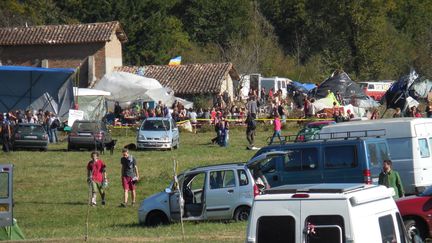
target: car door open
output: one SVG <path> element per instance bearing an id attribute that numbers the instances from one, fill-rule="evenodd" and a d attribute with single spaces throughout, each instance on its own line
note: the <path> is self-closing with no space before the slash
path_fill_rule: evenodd
<path id="1" fill-rule="evenodd" d="M 13 196 L 12 177 L 13 165 L 8 164 L 0 165 L 0 227 L 8 226 L 12 226 L 13 222 Z"/>

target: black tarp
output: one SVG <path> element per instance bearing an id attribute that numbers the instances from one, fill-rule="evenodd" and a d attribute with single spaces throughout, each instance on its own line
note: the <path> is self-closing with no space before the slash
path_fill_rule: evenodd
<path id="1" fill-rule="evenodd" d="M 415 70 L 411 70 L 409 74 L 405 75 L 398 79 L 398 81 L 394 82 L 390 87 L 385 94 L 386 105 L 387 109 L 390 108 L 400 108 L 403 113 L 408 106 L 407 101 L 408 97 L 410 97 L 410 88 L 419 77 Z"/>
<path id="2" fill-rule="evenodd" d="M 58 117 L 63 118 L 67 117 L 69 109 L 73 106 L 74 102 L 73 91 L 72 75 L 75 71 L 74 69 L 56 68 L 41 68 L 17 66 L 0 66 L 0 112 L 7 112 L 19 109 L 24 110 L 29 109 L 36 110 L 41 109 L 50 111 L 55 113 Z"/>
<path id="3" fill-rule="evenodd" d="M 367 97 L 361 88 L 358 84 L 351 80 L 347 73 L 338 71 L 335 71 L 333 74 L 319 85 L 316 91 L 315 97 L 319 99 L 324 98 L 328 95 L 328 90 L 335 94 L 340 93 L 341 98 L 346 99 L 356 98 L 363 99 L 367 99 Z"/>

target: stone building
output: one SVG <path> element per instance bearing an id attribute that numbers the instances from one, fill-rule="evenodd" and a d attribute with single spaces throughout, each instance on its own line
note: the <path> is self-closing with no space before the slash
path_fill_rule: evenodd
<path id="1" fill-rule="evenodd" d="M 76 85 L 83 87 L 87 87 L 94 81 L 102 78 L 104 74 L 112 72 L 115 66 L 122 66 L 122 43 L 127 42 L 127 37 L 119 22 L 114 21 L 112 22 L 82 24 L 17 27 L 0 28 L 0 65 L 8 65 L 27 66 L 57 68 L 75 68 L 79 78 Z"/>

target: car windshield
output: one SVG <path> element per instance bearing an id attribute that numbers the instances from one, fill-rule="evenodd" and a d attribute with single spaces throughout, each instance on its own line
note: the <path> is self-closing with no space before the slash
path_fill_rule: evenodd
<path id="1" fill-rule="evenodd" d="M 42 126 L 36 125 L 31 125 L 27 126 L 19 126 L 17 130 L 18 132 L 25 133 L 36 133 L 34 132 L 40 133 L 44 133 L 45 131 Z"/>
<path id="2" fill-rule="evenodd" d="M 150 131 L 163 131 L 168 130 L 170 129 L 169 122 L 168 120 L 145 120 L 142 126 L 141 125 L 141 130 Z"/>
<path id="3" fill-rule="evenodd" d="M 75 122 L 73 125 L 72 130 L 77 131 L 93 131 L 98 130 L 97 127 L 97 123 L 87 122 Z"/>

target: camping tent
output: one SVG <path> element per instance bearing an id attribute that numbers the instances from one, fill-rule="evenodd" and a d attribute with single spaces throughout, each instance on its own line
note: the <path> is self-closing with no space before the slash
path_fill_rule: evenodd
<path id="1" fill-rule="evenodd" d="M 84 112 L 84 120 L 100 120 L 104 117 L 107 112 L 107 109 L 105 97 L 111 95 L 111 93 L 105 91 L 93 89 L 85 88 L 80 88 L 74 87 L 74 96 L 76 97 L 76 101 L 78 105 L 78 109 Z"/>
<path id="2" fill-rule="evenodd" d="M 175 97 L 173 91 L 167 88 L 164 88 L 156 79 L 148 78 L 134 74 L 123 72 L 112 72 L 114 73 L 107 74 L 93 87 L 96 89 L 107 91 L 112 94 L 106 98 L 111 102 L 118 101 L 122 107 L 129 105 L 134 101 L 139 100 L 148 102 L 151 101 L 160 101 L 169 106 L 176 100 L 180 98 Z M 188 105 L 192 102 L 181 102 L 185 105 Z"/>
<path id="3" fill-rule="evenodd" d="M 72 75 L 75 71 L 74 69 L 54 68 L 43 68 L 16 66 L 0 66 L 0 83 L 2 88 L 0 90 L 0 112 L 7 112 L 19 109 L 31 109 L 35 110 L 42 109 L 46 111 L 51 111 L 61 118 L 66 117 L 69 109 L 73 106 L 73 96 Z"/>
<path id="4" fill-rule="evenodd" d="M 325 98 L 328 94 L 329 91 L 332 92 L 338 96 L 339 93 L 341 99 L 343 100 L 345 104 L 351 103 L 355 106 L 360 107 L 375 107 L 379 105 L 378 103 L 366 95 L 358 84 L 351 80 L 347 73 L 336 70 L 332 75 L 320 84 L 316 90 L 314 97 L 317 99 Z"/>

